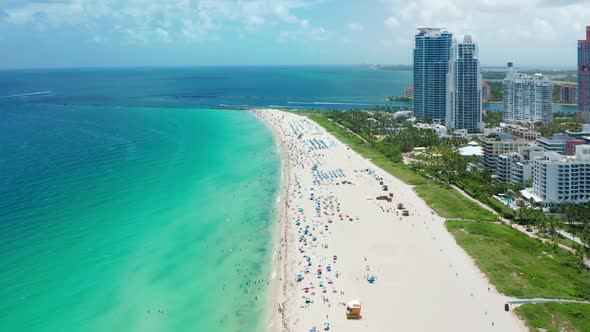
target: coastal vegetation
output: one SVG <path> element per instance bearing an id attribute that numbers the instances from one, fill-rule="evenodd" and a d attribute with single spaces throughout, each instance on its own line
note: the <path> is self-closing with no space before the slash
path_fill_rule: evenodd
<path id="1" fill-rule="evenodd" d="M 412 101 L 412 98 L 404 96 L 399 96 L 397 97 L 391 96 L 386 99 L 389 101 L 401 101 L 408 102 Z"/>
<path id="2" fill-rule="evenodd" d="M 501 112 L 485 111 L 483 114 L 483 119 L 486 127 L 491 128 L 498 127 L 503 120 L 503 113 Z"/>
<path id="3" fill-rule="evenodd" d="M 526 321 L 529 328 L 539 331 L 555 332 L 568 331 L 590 331 L 590 305 L 579 303 L 541 303 L 537 304 L 525 304 L 515 309 L 515 312 Z"/>
<path id="4" fill-rule="evenodd" d="M 580 122 L 575 113 L 571 114 L 562 114 L 561 116 L 555 113 L 552 123 L 548 124 L 539 123 L 535 123 L 534 128 L 537 131 L 542 135 L 540 136 L 548 137 L 556 133 L 561 133 L 565 131 L 580 131 L 582 126 L 581 122 Z"/>
<path id="5" fill-rule="evenodd" d="M 498 102 L 503 100 L 503 87 L 502 82 L 494 81 L 486 81 L 490 88 L 490 92 L 491 96 L 490 101 L 494 102 Z"/>
<path id="6" fill-rule="evenodd" d="M 552 244 L 544 243 L 539 240 L 532 238 L 513 228 L 499 224 L 480 222 L 458 221 L 446 221 L 447 228 L 457 241 L 475 261 L 479 268 L 484 272 L 499 291 L 507 295 L 522 298 L 551 298 L 585 300 L 590 298 L 590 272 L 575 255 Z"/>

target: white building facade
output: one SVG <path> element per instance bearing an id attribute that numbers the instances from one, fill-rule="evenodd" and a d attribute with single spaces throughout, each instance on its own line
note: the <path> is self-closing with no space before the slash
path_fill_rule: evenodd
<path id="1" fill-rule="evenodd" d="M 541 202 L 550 204 L 566 202 L 581 203 L 590 201 L 590 145 L 577 145 L 575 156 L 571 157 L 564 156 L 555 152 L 545 152 L 543 157 L 537 158 L 533 160 L 533 192 L 535 199 Z"/>
<path id="2" fill-rule="evenodd" d="M 503 96 L 504 116 L 504 121 L 510 121 L 536 123 L 537 122 L 548 123 L 552 123 L 552 103 L 553 85 L 551 81 L 544 78 L 540 73 L 533 76 L 519 73 L 514 69 L 512 63 L 508 63 L 507 75 L 503 82 L 504 98 Z"/>

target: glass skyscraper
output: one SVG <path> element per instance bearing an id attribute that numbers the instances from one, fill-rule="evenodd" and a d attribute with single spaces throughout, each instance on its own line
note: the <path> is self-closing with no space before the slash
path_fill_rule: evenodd
<path id="1" fill-rule="evenodd" d="M 586 29 L 586 40 L 579 40 L 578 43 L 578 104 L 580 117 L 583 123 L 590 124 L 590 25 Z"/>
<path id="2" fill-rule="evenodd" d="M 472 40 L 471 36 L 468 35 L 464 37 L 463 42 L 454 41 L 451 48 L 449 66 L 447 78 L 447 86 L 446 127 L 453 129 L 464 129 L 471 133 L 479 132 L 483 130 L 482 110 L 482 77 L 480 73 L 480 64 L 478 58 L 478 47 Z"/>
<path id="3" fill-rule="evenodd" d="M 414 96 L 413 106 L 414 116 L 423 120 L 444 123 L 446 116 L 446 99 L 447 95 L 446 86 L 447 76 L 450 57 L 450 51 L 452 43 L 452 33 L 447 32 L 436 28 L 420 28 L 418 33 L 415 37 L 415 48 L 413 54 Z"/>

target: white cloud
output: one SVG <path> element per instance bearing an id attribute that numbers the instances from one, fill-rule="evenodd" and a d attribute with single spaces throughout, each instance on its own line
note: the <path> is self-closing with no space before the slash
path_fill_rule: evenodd
<path id="1" fill-rule="evenodd" d="M 389 16 L 384 22 L 385 26 L 390 29 L 394 29 L 399 26 L 399 22 L 398 19 L 392 16 Z"/>
<path id="2" fill-rule="evenodd" d="M 384 0 L 389 8 L 389 15 L 384 24 L 387 29 L 395 29 L 396 36 L 403 36 L 409 40 L 414 36 L 418 27 L 437 27 L 446 29 L 457 35 L 471 34 L 477 37 L 476 41 L 480 44 L 480 56 L 484 64 L 502 64 L 508 59 L 513 59 L 523 65 L 527 62 L 534 64 L 541 62 L 558 64 L 560 60 L 575 58 L 575 41 L 584 36 L 584 26 L 590 24 L 590 2 L 586 0 L 438 0 Z M 408 51 L 406 58 L 412 57 Z M 564 65 L 571 64 L 567 61 Z"/>
<path id="3" fill-rule="evenodd" d="M 250 0 L 246 1 L 222 0 L 130 0 L 126 1 L 112 0 L 63 0 L 59 2 L 48 2 L 39 0 L 18 5 L 14 4 L 8 7 L 0 5 L 0 11 L 6 13 L 0 19 L 15 25 L 32 25 L 40 29 L 47 29 L 77 26 L 83 26 L 88 30 L 98 30 L 103 34 L 107 29 L 113 33 L 118 31 L 113 26 L 120 26 L 122 31 L 134 41 L 143 40 L 153 37 L 161 41 L 167 41 L 177 35 L 191 41 L 205 38 L 216 31 L 226 28 L 236 29 L 239 34 L 241 29 L 254 30 L 270 23 L 296 26 L 301 29 L 308 29 L 312 28 L 308 20 L 302 18 L 295 14 L 296 10 L 316 5 L 315 0 Z M 98 31 L 90 31 L 94 37 Z"/>
<path id="4" fill-rule="evenodd" d="M 349 30 L 357 32 L 365 30 L 363 29 L 365 28 L 361 25 L 357 23 L 350 23 L 349 22 L 348 27 Z"/>

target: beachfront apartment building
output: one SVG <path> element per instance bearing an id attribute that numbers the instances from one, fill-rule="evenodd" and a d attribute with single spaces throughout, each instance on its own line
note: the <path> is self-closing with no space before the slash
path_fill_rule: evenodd
<path id="1" fill-rule="evenodd" d="M 504 97 L 503 104 L 503 116 L 505 121 L 527 122 L 532 123 L 540 122 L 548 124 L 552 122 L 552 105 L 553 85 L 551 81 L 545 78 L 540 74 L 530 75 L 519 73 L 513 68 L 513 64 L 509 61 L 506 76 L 503 82 Z"/>
<path id="2" fill-rule="evenodd" d="M 533 159 L 533 180 L 532 197 L 538 202 L 548 204 L 568 202 L 577 203 L 582 203 L 590 201 L 590 145 L 577 145 L 575 156 L 564 156 L 555 152 L 545 152 L 542 157 Z"/>
<path id="3" fill-rule="evenodd" d="M 483 131 L 484 126 L 482 115 L 482 76 L 480 72 L 480 65 L 478 57 L 478 47 L 473 41 L 471 35 L 465 35 L 461 43 L 454 38 L 451 48 L 450 58 L 447 79 L 446 116 L 445 123 L 448 128 L 456 130 L 465 130 L 469 133 L 475 133 Z"/>
<path id="4" fill-rule="evenodd" d="M 578 40 L 578 76 L 578 105 L 580 118 L 583 123 L 590 124 L 590 26 L 586 26 L 586 40 Z"/>
<path id="5" fill-rule="evenodd" d="M 414 116 L 425 121 L 431 121 L 437 123 L 444 123 L 446 116 L 446 99 L 447 95 L 446 86 L 452 40 L 452 33 L 436 28 L 418 28 L 419 32 L 415 37 L 415 47 L 413 51 L 413 106 Z"/>
<path id="6" fill-rule="evenodd" d="M 518 151 L 519 148 L 530 145 L 528 141 L 523 139 L 515 138 L 513 136 L 506 134 L 500 134 L 497 138 L 489 139 L 482 139 L 481 144 L 483 148 L 484 154 L 483 162 L 486 167 L 494 168 L 495 169 L 497 165 L 497 159 L 499 155 L 503 155 Z"/>
<path id="7" fill-rule="evenodd" d="M 531 161 L 536 158 L 540 157 L 545 153 L 544 149 L 538 146 L 525 146 L 519 148 L 517 152 L 511 152 L 513 153 L 498 155 L 496 163 L 496 173 L 495 171 L 496 180 L 503 183 L 514 184 L 523 184 L 532 178 L 532 169 L 533 165 Z"/>

